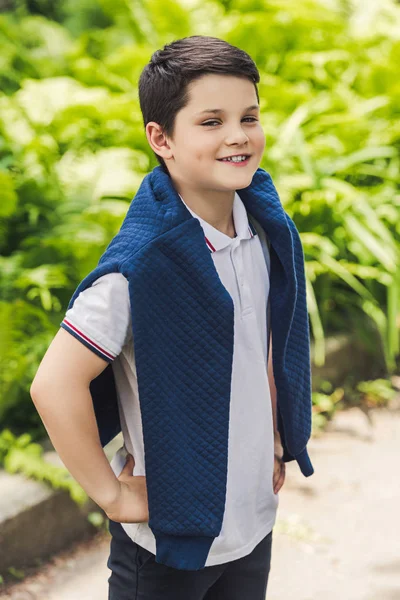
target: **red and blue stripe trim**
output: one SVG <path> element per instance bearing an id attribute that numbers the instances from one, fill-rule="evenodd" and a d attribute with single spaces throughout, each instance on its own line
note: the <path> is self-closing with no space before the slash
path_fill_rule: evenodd
<path id="1" fill-rule="evenodd" d="M 116 358 L 116 355 L 110 352 L 101 346 L 85 334 L 78 328 L 71 323 L 71 322 L 64 318 L 60 326 L 71 334 L 82 343 L 100 357 L 110 363 Z"/>
<path id="2" fill-rule="evenodd" d="M 253 225 L 252 225 L 249 220 L 248 225 L 248 227 L 251 238 L 258 234 L 257 233 Z M 207 246 L 211 253 L 215 252 L 216 250 L 215 248 L 206 236 L 205 237 L 205 241 Z"/>
<path id="3" fill-rule="evenodd" d="M 216 249 L 215 248 L 211 243 L 205 235 L 205 239 L 207 246 L 212 254 L 213 251 L 214 253 Z"/>
<path id="4" fill-rule="evenodd" d="M 257 233 L 254 227 L 251 223 L 250 221 L 248 222 L 249 230 L 252 238 L 253 237 L 255 237 L 253 236 L 257 235 Z"/>

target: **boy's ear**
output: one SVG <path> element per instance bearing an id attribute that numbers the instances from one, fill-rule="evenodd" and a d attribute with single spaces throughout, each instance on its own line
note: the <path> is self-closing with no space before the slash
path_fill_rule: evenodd
<path id="1" fill-rule="evenodd" d="M 173 157 L 172 150 L 164 133 L 161 126 L 155 122 L 149 122 L 146 126 L 146 136 L 149 144 L 154 152 L 160 156 L 164 159 L 168 159 Z"/>

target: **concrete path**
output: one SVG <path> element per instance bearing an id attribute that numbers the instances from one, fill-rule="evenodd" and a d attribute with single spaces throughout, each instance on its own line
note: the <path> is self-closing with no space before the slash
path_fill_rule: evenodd
<path id="1" fill-rule="evenodd" d="M 400 600 L 400 480 L 399 476 L 400 424 L 400 412 L 374 411 L 371 429 L 365 416 L 359 409 L 352 409 L 336 416 L 330 432 L 309 444 L 315 472 L 311 478 L 302 479 L 297 470 L 290 467 L 280 500 L 279 520 L 277 524 L 268 600 Z"/>
<path id="2" fill-rule="evenodd" d="M 278 516 L 274 531 L 272 561 L 267 600 L 400 600 L 400 480 L 399 476 L 400 434 L 400 410 L 379 409 L 371 412 L 372 425 L 359 409 L 355 408 L 338 414 L 323 435 L 310 440 L 309 449 L 315 472 L 311 478 L 304 478 L 294 462 L 288 463 L 286 481 L 280 493 Z M 58 556 L 38 573 L 1 595 L 0 599 L 25 600 L 107 600 L 107 579 L 110 573 L 106 565 L 109 548 L 109 535 L 100 535 Z"/>

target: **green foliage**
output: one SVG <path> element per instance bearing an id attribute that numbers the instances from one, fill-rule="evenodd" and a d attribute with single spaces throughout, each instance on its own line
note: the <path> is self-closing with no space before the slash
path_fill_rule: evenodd
<path id="1" fill-rule="evenodd" d="M 356 388 L 359 393 L 359 397 L 362 404 L 369 408 L 380 407 L 385 406 L 398 395 L 398 391 L 392 386 L 391 382 L 385 379 L 376 379 L 378 380 L 364 381 L 357 384 Z"/>
<path id="2" fill-rule="evenodd" d="M 76 482 L 65 468 L 53 465 L 45 461 L 43 457 L 43 449 L 39 444 L 31 442 L 31 434 L 23 434 L 17 438 L 10 430 L 6 429 L 0 433 L 0 464 L 10 473 L 21 473 L 30 478 L 49 484 L 56 489 L 63 489 L 68 491 L 72 499 L 80 505 L 84 504 L 88 498 L 81 486 Z"/>
<path id="3" fill-rule="evenodd" d="M 322 432 L 331 419 L 335 416 L 336 411 L 346 407 L 357 406 L 366 411 L 373 408 L 386 407 L 394 399 L 398 396 L 399 390 L 390 379 L 376 379 L 352 383 L 349 381 L 345 381 L 343 386 L 332 390 L 332 385 L 326 380 L 321 390 L 312 394 L 313 407 L 312 412 L 312 427 L 314 432 Z"/>
<path id="4" fill-rule="evenodd" d="M 22 433 L 27 427 L 36 440 L 45 432 L 30 399 L 29 388 L 41 360 L 63 318 L 69 300 L 80 280 L 91 270 L 121 224 L 131 200 L 145 174 L 158 164 L 146 140 L 136 88 L 140 72 L 154 51 L 174 39 L 194 34 L 215 35 L 247 50 L 260 69 L 261 117 L 267 143 L 261 166 L 271 172 L 286 210 L 299 227 L 305 251 L 308 301 L 316 364 L 324 363 L 325 335 L 349 330 L 376 354 L 383 352 L 389 373 L 398 368 L 400 316 L 400 273 L 398 269 L 400 241 L 399 151 L 400 147 L 398 64 L 400 60 L 400 7 L 391 1 L 324 0 L 214 0 L 182 2 L 175 0 L 86 0 L 78 5 L 73 0 L 19 0 L 16 10 L 0 15 L 0 332 L 0 422 Z M 332 411 L 338 402 L 328 394 L 331 408 L 320 410 L 329 400 L 315 395 L 316 418 Z M 382 348 L 373 348 L 372 327 L 379 332 Z"/>
<path id="5" fill-rule="evenodd" d="M 13 578 L 19 580 L 23 580 L 25 577 L 25 573 L 23 570 L 10 566 L 12 567 L 8 567 L 7 571 Z"/>
<path id="6" fill-rule="evenodd" d="M 107 519 L 105 519 L 103 514 L 101 512 L 95 511 L 88 514 L 88 520 L 92 525 L 98 529 L 102 529 L 107 530 L 108 523 Z"/>
<path id="7" fill-rule="evenodd" d="M 312 399 L 313 406 L 312 413 L 312 428 L 314 432 L 322 431 L 326 425 L 333 417 L 336 411 L 344 406 L 344 392 L 343 388 L 336 388 L 333 392 L 329 394 L 321 392 L 312 392 Z"/>

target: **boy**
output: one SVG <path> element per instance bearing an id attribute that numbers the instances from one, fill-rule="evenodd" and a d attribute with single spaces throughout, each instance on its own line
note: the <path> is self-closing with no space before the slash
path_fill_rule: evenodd
<path id="1" fill-rule="evenodd" d="M 143 180 L 120 229 L 93 270 L 76 288 L 61 326 L 41 364 L 31 388 L 31 396 L 62 460 L 75 478 L 107 514 L 111 532 L 109 599 L 264 600 L 271 560 L 272 533 L 278 504 L 278 492 L 285 479 L 285 462 L 295 459 L 306 477 L 314 472 L 306 448 L 311 428 L 310 365 L 303 254 L 297 229 L 282 207 L 269 175 L 259 167 L 266 141 L 259 119 L 258 70 L 248 54 L 218 38 L 194 36 L 175 41 L 155 53 L 139 78 L 139 98 L 148 140 L 160 164 Z M 109 464 L 102 447 L 122 429 L 124 444 Z M 273 368 L 269 331 L 273 341 Z"/>

